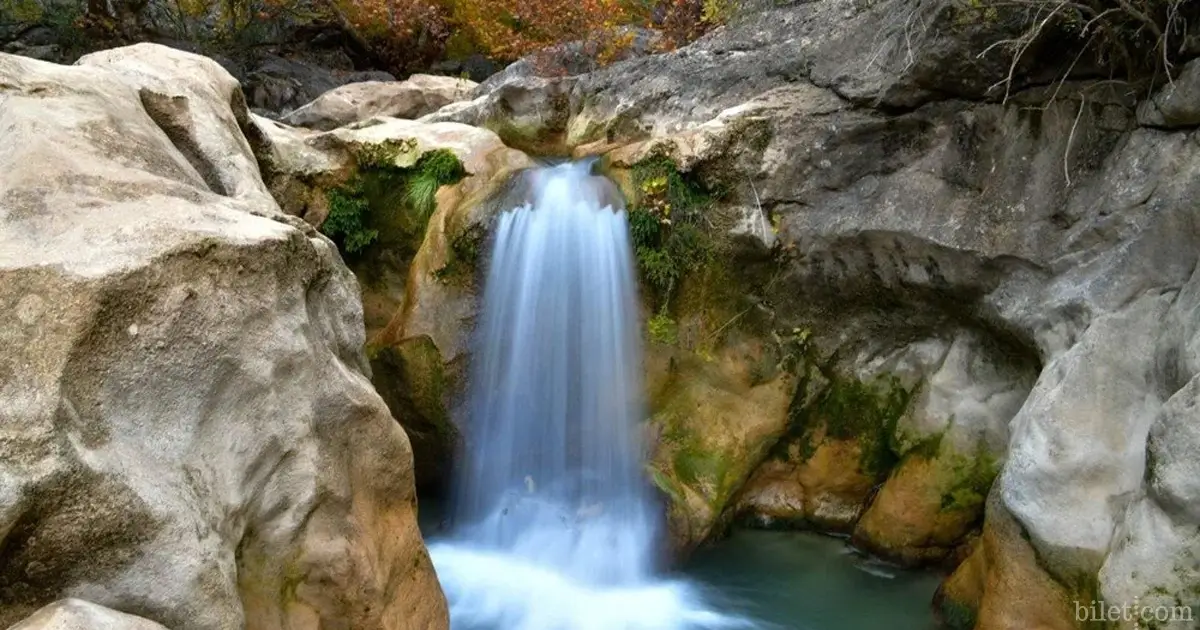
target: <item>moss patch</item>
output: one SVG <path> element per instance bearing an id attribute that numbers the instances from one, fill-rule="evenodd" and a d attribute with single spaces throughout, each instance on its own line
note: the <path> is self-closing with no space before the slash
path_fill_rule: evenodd
<path id="1" fill-rule="evenodd" d="M 801 456 L 806 459 L 812 456 L 816 449 L 813 439 L 818 429 L 824 427 L 824 439 L 857 441 L 861 447 L 860 468 L 869 475 L 880 475 L 891 469 L 898 460 L 898 454 L 892 449 L 893 437 L 899 420 L 907 410 L 913 391 L 904 388 L 896 377 L 882 377 L 868 383 L 852 378 L 834 377 L 811 404 L 793 406 L 789 420 L 789 435 L 799 440 Z M 787 459 L 787 444 L 782 442 L 775 455 Z"/>
<path id="2" fill-rule="evenodd" d="M 705 225 L 705 216 L 721 195 L 707 190 L 694 178 L 680 172 L 674 161 L 663 155 L 655 155 L 637 162 L 632 169 L 632 181 L 636 197 L 628 216 L 639 269 L 643 279 L 654 292 L 665 310 L 673 292 L 686 276 L 713 262 L 717 248 L 712 231 Z"/>
<path id="3" fill-rule="evenodd" d="M 486 238 L 486 228 L 482 225 L 472 225 L 452 239 L 450 245 L 447 261 L 442 267 L 434 271 L 434 276 L 440 281 L 461 286 L 469 285 L 474 278 L 480 256 L 483 251 Z"/>
<path id="4" fill-rule="evenodd" d="M 357 171 L 343 186 L 328 191 L 329 213 L 320 230 L 334 240 L 347 256 L 358 256 L 382 239 L 420 242 L 435 206 L 435 195 L 440 186 L 455 183 L 465 177 L 465 171 L 455 155 L 447 149 L 430 151 L 411 161 L 414 144 L 404 141 L 391 141 L 383 143 L 362 146 L 355 152 Z"/>
<path id="5" fill-rule="evenodd" d="M 939 609 L 941 620 L 945 628 L 949 630 L 970 630 L 975 627 L 977 618 L 976 612 L 970 606 L 945 597 L 940 604 Z"/>
<path id="6" fill-rule="evenodd" d="M 959 510 L 964 511 L 972 511 L 981 510 L 993 483 L 1000 470 L 1000 464 L 996 458 L 985 452 L 979 452 L 973 457 L 966 457 L 958 455 L 949 455 L 949 470 L 953 480 L 948 489 L 942 494 L 941 509 L 945 511 Z"/>

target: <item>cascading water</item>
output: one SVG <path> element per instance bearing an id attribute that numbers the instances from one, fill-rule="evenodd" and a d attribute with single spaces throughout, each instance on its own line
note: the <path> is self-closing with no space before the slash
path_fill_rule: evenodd
<path id="1" fill-rule="evenodd" d="M 449 541 L 430 545 L 434 563 L 451 605 L 452 626 L 457 630 L 617 630 L 727 627 L 737 622 L 704 608 L 693 588 L 683 582 L 655 580 L 652 570 L 658 522 L 642 477 L 638 423 L 642 415 L 641 363 L 634 268 L 626 215 L 618 190 L 608 179 L 591 174 L 591 163 L 572 163 L 529 171 L 521 189 L 529 193 L 522 203 L 499 217 L 486 283 L 467 427 L 468 457 L 459 484 L 455 516 L 457 534 Z"/>

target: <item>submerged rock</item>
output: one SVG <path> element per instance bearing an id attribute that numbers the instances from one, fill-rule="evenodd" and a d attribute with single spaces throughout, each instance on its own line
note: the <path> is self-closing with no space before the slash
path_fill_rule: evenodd
<path id="1" fill-rule="evenodd" d="M 63 597 L 80 597 L 117 610 L 130 610 L 174 630 L 244 628 L 446 628 L 448 611 L 417 527 L 410 443 L 369 383 L 358 285 L 330 242 L 301 220 L 278 211 L 242 130 L 250 120 L 236 80 L 210 60 L 150 44 L 90 55 L 71 68 L 0 54 L 0 308 L 14 316 L 0 320 L 0 415 L 0 625 L 8 626 Z"/>

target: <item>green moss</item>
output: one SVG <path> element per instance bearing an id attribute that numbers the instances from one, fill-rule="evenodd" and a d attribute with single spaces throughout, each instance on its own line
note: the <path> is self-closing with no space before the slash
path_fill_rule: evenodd
<path id="1" fill-rule="evenodd" d="M 346 254 L 358 254 L 378 238 L 379 230 L 368 227 L 370 206 L 363 194 L 361 181 L 354 180 L 339 188 L 328 192 L 329 214 L 320 229 L 337 243 Z"/>
<path id="2" fill-rule="evenodd" d="M 980 451 L 973 458 L 950 454 L 949 468 L 953 481 L 941 500 L 941 510 L 946 511 L 974 511 L 982 508 L 993 483 L 1000 470 L 1000 465 L 996 458 L 985 452 Z"/>
<path id="3" fill-rule="evenodd" d="M 677 324 L 671 317 L 664 313 L 660 312 L 649 319 L 647 323 L 647 328 L 650 338 L 653 342 L 668 345 L 672 345 L 676 343 L 678 338 L 678 329 Z"/>
<path id="4" fill-rule="evenodd" d="M 673 503 L 683 503 L 685 500 L 682 490 L 676 482 L 659 470 L 654 469 L 650 472 L 653 483 L 670 498 Z"/>
<path id="5" fill-rule="evenodd" d="M 904 440 L 898 430 L 892 437 L 890 445 L 893 452 L 899 457 L 916 457 L 928 460 L 935 460 L 941 453 L 941 447 L 945 432 L 915 440 Z"/>
<path id="6" fill-rule="evenodd" d="M 632 167 L 632 180 L 635 196 L 630 212 L 630 229 L 639 269 L 644 280 L 658 297 L 663 308 L 667 307 L 672 293 L 685 277 L 713 262 L 718 249 L 714 233 L 704 217 L 722 194 L 705 188 L 696 178 L 680 172 L 674 161 L 663 155 L 657 154 L 640 161 Z"/>
<path id="7" fill-rule="evenodd" d="M 897 424 L 907 409 L 914 391 L 904 388 L 896 377 L 882 377 L 868 383 L 852 378 L 840 378 L 834 377 L 812 403 L 807 405 L 794 405 L 790 412 L 789 435 L 799 440 L 801 456 L 806 459 L 814 454 L 818 445 L 813 441 L 819 428 L 824 428 L 825 439 L 858 441 L 861 449 L 860 468 L 869 475 L 880 475 L 891 469 L 899 459 L 891 447 Z M 776 450 L 776 457 L 787 457 L 787 450 Z M 787 444 L 780 444 L 781 449 L 787 449 Z"/>
<path id="8" fill-rule="evenodd" d="M 469 284 L 474 279 L 478 261 L 484 247 L 484 242 L 486 238 L 486 231 L 484 226 L 477 224 L 471 226 L 456 236 L 451 242 L 447 262 L 440 268 L 434 272 L 434 276 L 440 281 L 461 286 Z"/>
<path id="9" fill-rule="evenodd" d="M 705 498 L 714 512 L 719 512 L 734 490 L 735 477 L 732 473 L 732 462 L 726 454 L 708 446 L 702 438 L 691 431 L 679 417 L 669 415 L 660 419 L 666 424 L 662 439 L 671 447 L 670 472 L 677 482 L 690 487 Z"/>
<path id="10" fill-rule="evenodd" d="M 730 489 L 730 467 L 729 460 L 721 454 L 710 451 L 697 441 L 688 441 L 677 446 L 672 458 L 672 468 L 675 475 L 681 482 L 695 489 L 705 496 L 715 512 L 726 502 Z"/>
<path id="11" fill-rule="evenodd" d="M 466 173 L 452 151 L 441 149 L 427 152 L 414 159 L 410 159 L 416 149 L 415 140 L 395 140 L 377 144 L 359 146 L 355 153 L 358 170 L 343 186 L 328 191 L 329 213 L 320 230 L 336 242 L 346 255 L 357 256 L 377 242 L 385 233 L 419 241 L 436 206 L 435 196 L 439 186 L 457 183 Z"/>
<path id="12" fill-rule="evenodd" d="M 949 630 L 970 630 L 975 627 L 977 619 L 976 611 L 966 604 L 945 597 L 941 602 L 940 606 L 940 610 L 942 622 L 945 628 Z"/>

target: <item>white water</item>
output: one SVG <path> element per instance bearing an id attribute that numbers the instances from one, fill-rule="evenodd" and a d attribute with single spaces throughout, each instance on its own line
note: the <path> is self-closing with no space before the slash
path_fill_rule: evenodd
<path id="1" fill-rule="evenodd" d="M 458 484 L 454 516 L 456 531 L 452 538 L 429 546 L 450 606 L 454 630 L 674 630 L 742 626 L 741 622 L 707 609 L 698 592 L 686 582 L 657 579 L 652 571 L 660 527 L 643 477 L 638 427 L 643 411 L 636 285 L 626 214 L 619 193 L 608 179 L 591 175 L 589 162 L 530 170 L 519 188 L 528 198 L 499 217 L 486 282 L 482 319 L 479 325 L 466 437 L 467 461 Z"/>

